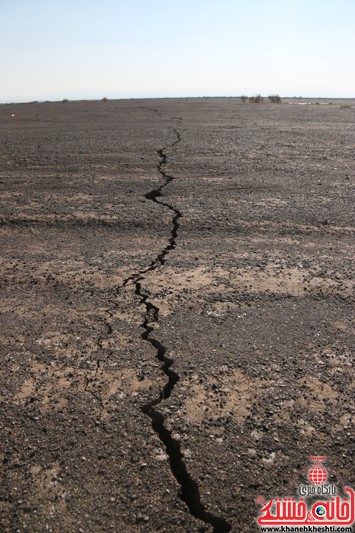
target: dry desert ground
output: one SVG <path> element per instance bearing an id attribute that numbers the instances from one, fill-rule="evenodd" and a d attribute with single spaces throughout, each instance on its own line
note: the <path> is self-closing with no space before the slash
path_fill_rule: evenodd
<path id="1" fill-rule="evenodd" d="M 0 372 L 0 531 L 15 533 L 258 532 L 256 498 L 284 496 L 294 473 L 308 466 L 310 456 L 321 455 L 349 486 L 354 486 L 354 376 L 351 355 L 353 212 L 355 101 L 325 100 L 285 100 L 281 103 L 244 103 L 238 98 L 127 100 L 15 104 L 0 106 L 1 363 Z"/>

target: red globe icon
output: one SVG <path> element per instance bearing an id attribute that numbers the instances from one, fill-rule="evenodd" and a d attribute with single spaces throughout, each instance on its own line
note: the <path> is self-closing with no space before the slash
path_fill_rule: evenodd
<path id="1" fill-rule="evenodd" d="M 310 470 L 308 475 L 309 479 L 313 484 L 318 485 L 324 484 L 327 478 L 327 471 L 321 466 L 316 466 Z"/>

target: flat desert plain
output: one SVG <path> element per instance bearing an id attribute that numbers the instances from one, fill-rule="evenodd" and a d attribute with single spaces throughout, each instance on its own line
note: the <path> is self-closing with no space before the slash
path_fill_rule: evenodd
<path id="1" fill-rule="evenodd" d="M 0 529 L 2 533 L 201 532 L 257 532 L 257 500 L 286 496 L 295 473 L 309 466 L 311 456 L 324 456 L 328 466 L 354 488 L 354 376 L 351 355 L 353 209 L 355 100 L 285 100 L 281 103 L 244 103 L 238 98 L 202 98 L 9 104 L 0 106 L 1 363 L 0 370 Z"/>

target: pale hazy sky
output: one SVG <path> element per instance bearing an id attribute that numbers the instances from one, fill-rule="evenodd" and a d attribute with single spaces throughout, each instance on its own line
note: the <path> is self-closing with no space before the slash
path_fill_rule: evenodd
<path id="1" fill-rule="evenodd" d="M 355 0 L 56 0 L 0 0 L 0 102 L 58 99 L 98 98 L 230 95 L 278 93 L 283 96 L 316 96 L 355 97 Z"/>

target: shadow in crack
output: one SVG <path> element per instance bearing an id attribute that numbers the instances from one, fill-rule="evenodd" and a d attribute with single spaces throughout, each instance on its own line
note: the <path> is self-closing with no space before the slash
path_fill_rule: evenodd
<path id="1" fill-rule="evenodd" d="M 161 159 L 157 167 L 164 180 L 161 186 L 146 193 L 145 198 L 165 207 L 173 212 L 172 227 L 168 245 L 162 250 L 146 269 L 130 276 L 124 281 L 123 286 L 127 286 L 130 281 L 135 287 L 135 294 L 140 297 L 140 305 L 144 305 L 146 309 L 144 321 L 141 325 L 144 331 L 141 336 L 143 340 L 150 343 L 156 349 L 156 357 L 162 364 L 161 368 L 168 379 L 158 397 L 151 400 L 141 407 L 143 413 L 150 417 L 153 428 L 160 440 L 164 444 L 169 458 L 171 470 L 175 478 L 180 485 L 180 497 L 186 504 L 191 514 L 195 517 L 212 526 L 215 533 L 227 533 L 232 529 L 227 521 L 206 511 L 201 501 L 198 485 L 188 472 L 183 459 L 180 442 L 172 437 L 172 433 L 164 426 L 165 418 L 155 407 L 165 399 L 169 398 L 180 376 L 171 368 L 175 361 L 166 355 L 167 349 L 161 342 L 150 335 L 155 330 L 151 324 L 159 321 L 159 308 L 149 301 L 149 295 L 144 292 L 142 283 L 144 279 L 143 275 L 164 265 L 166 256 L 176 247 L 176 239 L 178 234 L 179 220 L 182 216 L 181 212 L 169 203 L 158 200 L 162 195 L 162 190 L 176 178 L 165 174 L 164 167 L 167 163 L 167 156 L 164 148 L 157 151 Z M 174 146 L 181 141 L 180 134 L 174 129 L 177 139 L 170 147 Z"/>

